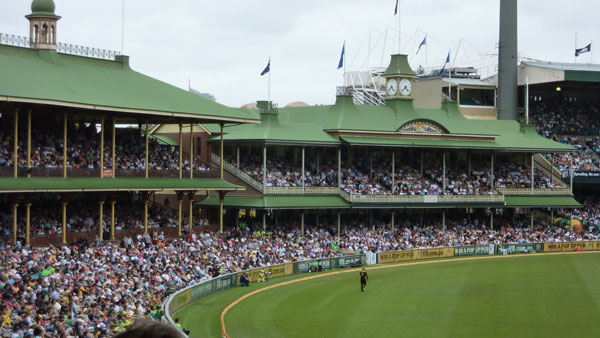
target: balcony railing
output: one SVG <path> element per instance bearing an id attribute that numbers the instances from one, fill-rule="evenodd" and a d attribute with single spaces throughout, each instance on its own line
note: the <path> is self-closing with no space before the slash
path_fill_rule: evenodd
<path id="1" fill-rule="evenodd" d="M 259 182 L 243 171 L 239 169 L 234 165 L 226 161 L 223 161 L 223 168 L 249 185 L 258 191 L 263 192 L 263 183 Z M 214 164 L 220 165 L 220 157 L 212 152 L 211 154 L 211 159 Z"/>
<path id="2" fill-rule="evenodd" d="M 489 195 L 452 195 L 448 196 L 444 195 L 358 195 L 352 194 L 342 191 L 340 195 L 347 201 L 353 203 L 413 203 L 417 204 L 438 203 L 504 203 L 504 196 L 499 194 Z"/>
<path id="3" fill-rule="evenodd" d="M 305 187 L 304 190 L 300 187 L 267 187 L 264 195 L 335 195 L 335 196 L 339 195 L 339 191 L 338 187 Z"/>
<path id="4" fill-rule="evenodd" d="M 565 188 L 545 188 L 547 189 L 537 188 L 532 189 L 530 188 L 499 188 L 498 190 L 504 195 L 517 195 L 524 196 L 522 195 L 535 196 L 559 196 L 572 195 L 570 187 Z"/>
<path id="5" fill-rule="evenodd" d="M 62 178 L 64 174 L 63 168 L 33 167 L 29 170 L 31 177 L 42 178 Z M 100 169 L 88 168 L 67 168 L 67 178 L 89 178 L 91 177 L 100 178 Z M 145 178 L 145 169 L 115 169 L 115 178 Z M 179 178 L 179 170 L 163 169 L 149 169 L 149 178 Z M 212 169 L 194 170 L 194 178 L 218 178 L 219 174 L 218 170 Z M 0 178 L 10 178 L 14 177 L 14 167 L 0 167 Z M 21 178 L 27 177 L 28 173 L 28 169 L 24 167 L 18 167 L 18 177 Z M 190 170 L 183 170 L 183 178 L 189 178 Z M 110 168 L 105 171 L 105 177 L 110 177 L 112 174 Z"/>

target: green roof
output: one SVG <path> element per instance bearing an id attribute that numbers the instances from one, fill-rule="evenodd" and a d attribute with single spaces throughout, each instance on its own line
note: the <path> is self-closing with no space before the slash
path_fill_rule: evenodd
<path id="1" fill-rule="evenodd" d="M 176 146 L 180 145 L 178 144 L 180 143 L 174 140 L 170 137 L 163 135 L 157 135 L 154 134 L 150 135 L 150 137 L 155 139 L 158 143 L 162 145 Z"/>
<path id="2" fill-rule="evenodd" d="M 118 56 L 116 61 L 104 60 L 58 53 L 51 51 L 0 45 L 0 73 L 2 77 L 0 84 L 0 101 L 35 103 L 98 110 L 159 116 L 171 118 L 176 117 L 199 120 L 199 122 L 258 122 L 258 115 L 255 111 L 227 107 L 179 88 L 134 71 L 129 66 L 129 58 L 125 56 Z"/>
<path id="3" fill-rule="evenodd" d="M 543 208 L 547 207 L 564 208 L 576 208 L 581 207 L 581 204 L 576 201 L 573 197 L 567 196 L 505 196 L 506 207 L 520 207 Z"/>
<path id="4" fill-rule="evenodd" d="M 500 151 L 527 152 L 570 152 L 575 150 L 571 147 L 539 136 L 533 125 L 523 126 L 515 121 L 497 120 L 478 120 L 465 118 L 459 111 L 456 103 L 442 103 L 442 109 L 415 109 L 411 101 L 403 100 L 388 101 L 385 106 L 355 105 L 351 96 L 338 96 L 334 105 L 301 107 L 280 108 L 277 114 L 261 114 L 262 125 L 242 125 L 225 127 L 225 141 L 234 142 L 260 142 L 280 144 L 311 144 L 335 145 L 339 142 L 327 132 L 352 133 L 352 136 L 341 136 L 346 142 L 364 145 L 467 148 L 494 149 Z M 403 126 L 414 122 L 425 122 L 439 127 L 446 135 L 455 136 L 453 141 L 434 135 L 421 134 L 407 141 L 406 135 L 397 135 Z M 465 136 L 481 136 L 494 141 L 478 140 L 456 140 Z M 426 135 L 428 139 L 418 137 Z M 361 132 L 365 137 L 360 136 Z"/>
<path id="5" fill-rule="evenodd" d="M 312 123 L 290 123 L 280 122 L 277 113 L 269 112 L 264 112 L 260 114 L 261 120 L 261 124 L 249 126 L 239 125 L 226 127 L 224 131 L 224 142 L 252 142 L 272 144 L 291 144 L 324 145 L 339 145 L 339 141 L 324 131 L 319 125 Z M 211 138 L 211 141 L 215 141 L 220 140 L 220 136 Z"/>
<path id="6" fill-rule="evenodd" d="M 349 208 L 350 204 L 338 196 L 267 196 L 263 197 L 225 197 L 224 202 L 224 206 L 230 208 L 245 208 L 268 209 L 304 209 L 308 208 L 315 209 L 328 209 Z M 195 204 L 199 206 L 207 206 L 214 207 L 219 206 L 219 198 L 215 196 L 210 196 L 202 201 Z"/>
<path id="7" fill-rule="evenodd" d="M 396 54 L 391 56 L 391 60 L 389 66 L 383 74 L 384 78 L 386 76 L 402 75 L 415 76 L 416 74 L 412 69 L 409 64 L 407 55 L 403 54 Z"/>
<path id="8" fill-rule="evenodd" d="M 154 178 L 150 179 L 138 178 L 65 178 L 4 178 L 0 180 L 0 192 L 10 193 L 21 192 L 72 192 L 95 191 L 170 191 L 181 190 L 186 191 L 209 190 L 226 190 L 231 191 L 244 190 L 244 188 L 220 179 L 189 179 L 167 178 Z"/>

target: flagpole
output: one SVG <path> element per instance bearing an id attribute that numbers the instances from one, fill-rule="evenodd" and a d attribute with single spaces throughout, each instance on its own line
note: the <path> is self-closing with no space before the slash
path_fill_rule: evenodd
<path id="1" fill-rule="evenodd" d="M 577 32 L 575 32 L 575 52 L 577 49 Z M 575 53 L 575 58 L 574 56 L 575 62 L 576 64 L 577 60 L 577 53 Z"/>
<path id="2" fill-rule="evenodd" d="M 590 43 L 590 64 L 593 64 L 593 50 L 591 44 L 592 46 L 593 40 L 591 40 Z"/>
<path id="3" fill-rule="evenodd" d="M 525 105 L 526 121 L 527 126 L 529 123 L 529 90 L 528 75 L 526 75 L 525 86 Z"/>
<path id="4" fill-rule="evenodd" d="M 343 45 L 344 52 L 343 59 L 344 57 L 343 62 L 343 87 L 345 87 L 345 76 L 346 70 L 345 53 L 345 39 Z"/>
<path id="5" fill-rule="evenodd" d="M 269 59 L 268 64 L 269 64 L 268 81 L 268 99 L 269 105 L 271 105 L 270 94 L 270 84 L 271 80 L 270 82 L 271 77 L 270 64 L 270 57 L 269 55 Z"/>
<path id="6" fill-rule="evenodd" d="M 124 23 L 125 5 L 125 0 L 122 0 L 122 43 L 121 54 L 124 55 Z"/>
<path id="7" fill-rule="evenodd" d="M 449 101 L 452 101 L 451 94 L 451 63 L 449 59 L 448 61 L 448 75 L 449 83 L 448 87 L 449 93 Z M 450 50 L 448 55 L 450 56 Z"/>
<path id="8" fill-rule="evenodd" d="M 426 47 L 425 52 L 426 56 L 425 65 L 426 65 L 425 69 L 427 69 L 428 65 L 428 44 L 426 40 L 424 41 L 426 41 L 425 46 Z M 425 39 L 427 38 L 427 34 L 425 34 Z"/>
<path id="9" fill-rule="evenodd" d="M 398 46 L 398 54 L 401 54 L 401 2 L 402 1 L 398 0 L 398 40 L 399 45 Z"/>

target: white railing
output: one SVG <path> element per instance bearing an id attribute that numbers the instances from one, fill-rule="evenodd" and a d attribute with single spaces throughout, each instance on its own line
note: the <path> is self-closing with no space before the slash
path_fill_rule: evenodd
<path id="1" fill-rule="evenodd" d="M 223 168 L 243 181 L 258 191 L 263 192 L 263 183 L 259 182 L 245 172 L 238 168 L 234 165 L 224 160 L 223 163 Z M 220 165 L 220 157 L 212 152 L 211 154 L 211 159 L 214 164 Z"/>
<path id="2" fill-rule="evenodd" d="M 117 56 L 121 55 L 120 52 L 96 48 L 63 43 L 57 43 L 57 52 L 74 55 L 109 60 L 115 60 Z M 31 40 L 27 37 L 9 34 L 0 33 L 0 44 L 21 47 L 30 48 L 32 44 Z"/>
<path id="3" fill-rule="evenodd" d="M 532 189 L 530 188 L 499 188 L 498 190 L 504 195 L 518 195 L 541 196 L 564 196 L 568 195 L 568 196 L 572 195 L 569 187 L 564 188 L 545 188 L 547 189 L 537 188 Z"/>
<path id="4" fill-rule="evenodd" d="M 339 191 L 338 187 L 305 187 L 304 190 L 300 187 L 266 187 L 265 195 L 339 195 Z"/>
<path id="5" fill-rule="evenodd" d="M 439 203 L 504 203 L 504 196 L 499 194 L 491 195 L 453 195 L 449 196 L 439 195 L 360 195 L 350 194 L 344 191 L 339 195 L 347 201 L 353 203 L 426 203 L 424 204 L 430 203 L 434 204 Z"/>

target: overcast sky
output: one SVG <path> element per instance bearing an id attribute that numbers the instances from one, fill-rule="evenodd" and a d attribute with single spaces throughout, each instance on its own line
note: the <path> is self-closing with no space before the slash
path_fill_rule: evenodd
<path id="1" fill-rule="evenodd" d="M 125 0 L 124 54 L 130 55 L 133 69 L 187 90 L 189 78 L 193 89 L 213 94 L 220 103 L 235 106 L 267 98 L 267 76 L 259 76 L 271 55 L 271 99 L 281 106 L 294 101 L 303 101 L 309 104 L 332 104 L 335 99 L 335 87 L 342 84 L 342 70 L 336 70 L 342 45 L 346 40 L 346 70 L 359 70 L 371 66 L 387 65 L 390 53 L 398 51 L 398 17 L 393 15 L 395 0 L 308 0 L 300 1 L 278 0 L 233 0 L 225 1 L 203 0 Z M 492 71 L 497 51 L 499 15 L 499 0 L 401 0 L 400 12 L 402 52 L 410 54 L 411 66 L 440 66 L 450 49 L 454 65 L 482 67 L 484 72 Z M 579 48 L 594 40 L 600 43 L 600 25 L 596 24 L 600 3 L 591 0 L 547 1 L 520 0 L 518 17 L 519 33 L 519 48 L 521 55 L 541 60 L 573 62 L 576 31 Z M 56 0 L 56 14 L 62 16 L 58 26 L 58 41 L 68 43 L 120 51 L 122 0 Z M 0 0 L 0 33 L 28 36 L 28 24 L 24 16 L 30 13 L 30 0 Z M 414 54 L 427 33 L 427 49 Z M 590 63 L 591 53 L 579 57 L 578 62 Z"/>

